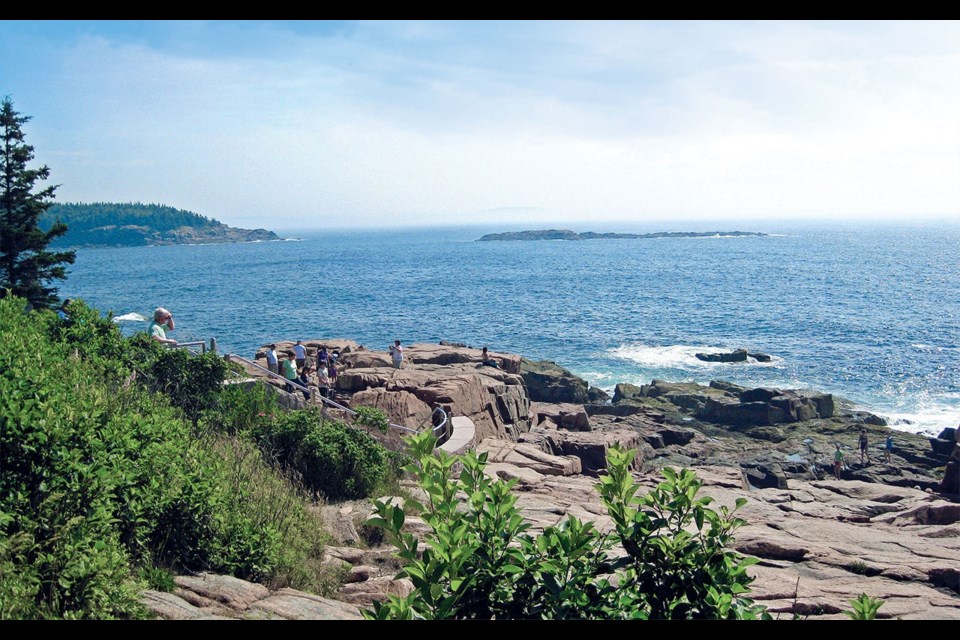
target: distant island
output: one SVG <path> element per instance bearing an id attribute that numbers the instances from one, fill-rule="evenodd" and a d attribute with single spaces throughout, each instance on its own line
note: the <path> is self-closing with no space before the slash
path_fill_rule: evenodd
<path id="1" fill-rule="evenodd" d="M 728 231 L 692 232 L 659 232 L 642 234 L 622 233 L 603 233 L 589 232 L 579 233 L 569 230 L 548 229 L 550 230 L 533 230 L 488 234 L 481 237 L 476 241 L 504 241 L 521 240 L 525 241 L 540 240 L 579 240 L 602 239 L 640 239 L 663 238 L 719 237 L 765 236 L 769 234 L 757 232 Z"/>
<path id="2" fill-rule="evenodd" d="M 158 204 L 126 203 L 67 203 L 53 205 L 41 217 L 39 223 L 42 229 L 48 230 L 58 218 L 69 227 L 67 233 L 50 244 L 56 247 L 78 246 L 85 247 L 163 245 L 248 242 L 280 240 L 274 232 L 263 229 L 250 230 L 231 227 L 211 218 L 192 212 Z"/>

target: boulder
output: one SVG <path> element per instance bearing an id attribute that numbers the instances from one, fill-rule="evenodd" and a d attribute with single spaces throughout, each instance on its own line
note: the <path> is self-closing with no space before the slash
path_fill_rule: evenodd
<path id="1" fill-rule="evenodd" d="M 376 387 L 357 392 L 351 397 L 351 407 L 368 406 L 382 410 L 389 416 L 390 422 L 413 428 L 428 424 L 433 410 L 430 406 L 415 395 L 406 390 L 390 391 L 382 387 Z"/>
<path id="2" fill-rule="evenodd" d="M 680 427 L 666 426 L 657 429 L 656 433 L 660 438 L 665 446 L 684 446 L 690 443 L 696 437 L 697 432 L 693 430 Z"/>
<path id="3" fill-rule="evenodd" d="M 357 351 L 341 356 L 338 360 L 338 369 L 342 368 L 345 371 L 351 369 L 362 369 L 378 367 L 392 367 L 392 361 L 389 354 L 383 352 L 365 351 Z"/>
<path id="4" fill-rule="evenodd" d="M 624 400 L 637 398 L 645 395 L 641 387 L 627 383 L 618 383 L 615 387 L 612 403 L 616 404 Z"/>
<path id="5" fill-rule="evenodd" d="M 602 404 L 610 401 L 610 397 L 608 393 L 599 387 L 592 386 L 588 388 L 588 402 L 598 404 Z"/>
<path id="6" fill-rule="evenodd" d="M 577 457 L 580 461 L 583 474 L 596 477 L 601 470 L 607 469 L 606 456 L 606 451 L 609 446 L 616 443 L 627 449 L 639 449 L 641 437 L 636 431 L 624 429 L 588 432 L 566 432 L 560 431 L 552 432 L 547 435 L 547 440 L 554 452 L 558 454 Z M 642 467 L 643 459 L 642 453 L 638 453 L 634 460 L 633 468 L 638 469 Z"/>
<path id="7" fill-rule="evenodd" d="M 947 464 L 945 469 L 944 476 L 940 484 L 937 488 L 938 491 L 947 495 L 956 496 L 960 493 L 960 462 L 951 459 Z"/>
<path id="8" fill-rule="evenodd" d="M 583 405 L 567 404 L 555 404 L 531 402 L 532 426 L 539 426 L 546 422 L 552 423 L 552 428 L 557 428 L 576 431 L 589 431 L 591 427 L 588 416 Z"/>
<path id="9" fill-rule="evenodd" d="M 734 394 L 734 395 L 738 395 L 742 392 L 747 390 L 749 388 L 729 382 L 716 380 L 709 383 L 709 387 Z"/>
<path id="10" fill-rule="evenodd" d="M 370 607 L 374 601 L 386 601 L 391 594 L 403 598 L 410 594 L 414 588 L 412 582 L 408 579 L 396 579 L 389 577 L 381 577 L 359 582 L 345 584 L 338 593 L 341 601 L 358 606 Z"/>
<path id="11" fill-rule="evenodd" d="M 777 464 L 756 464 L 754 465 L 741 465 L 745 480 L 753 487 L 762 489 L 764 488 L 787 489 L 787 479 L 781 467 Z"/>
<path id="12" fill-rule="evenodd" d="M 835 403 L 833 395 L 828 393 L 813 393 L 809 394 L 804 394 L 807 399 L 814 403 L 817 413 L 819 417 L 825 419 L 833 417 L 835 410 Z"/>
<path id="13" fill-rule="evenodd" d="M 956 444 L 953 438 L 948 439 L 939 437 L 938 438 L 930 437 L 929 441 L 931 449 L 934 455 L 942 457 L 949 457 L 951 454 Z"/>
<path id="14" fill-rule="evenodd" d="M 783 421 L 784 415 L 782 410 L 763 401 L 743 402 L 729 398 L 709 398 L 702 409 L 698 414 L 699 418 L 707 421 L 735 427 L 759 425 L 768 425 Z"/>
<path id="15" fill-rule="evenodd" d="M 566 369 L 551 361 L 533 361 L 522 359 L 520 365 L 520 373 L 526 386 L 529 398 L 533 401 L 551 403 L 569 403 L 584 404 L 589 402 L 588 385 L 586 381 L 576 376 Z"/>
<path id="16" fill-rule="evenodd" d="M 351 404 L 367 404 L 385 409 L 392 423 L 416 428 L 426 421 L 434 406 L 443 406 L 452 416 L 465 416 L 472 421 L 479 437 L 494 437 L 512 439 L 529 430 L 530 422 L 529 402 L 519 376 L 489 367 L 478 367 L 472 363 L 447 365 L 423 364 L 406 369 L 397 370 L 390 367 L 363 369 L 349 369 L 338 377 L 337 390 L 352 392 Z"/>
<path id="17" fill-rule="evenodd" d="M 728 353 L 696 353 L 695 357 L 700 360 L 710 362 L 745 362 L 749 356 L 745 349 L 738 349 Z"/>

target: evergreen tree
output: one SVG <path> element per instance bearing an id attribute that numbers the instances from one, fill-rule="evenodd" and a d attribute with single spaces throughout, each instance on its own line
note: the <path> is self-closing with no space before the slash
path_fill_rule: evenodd
<path id="1" fill-rule="evenodd" d="M 49 306 L 57 302 L 56 287 L 47 286 L 49 280 L 66 278 L 65 264 L 74 262 L 74 251 L 58 252 L 45 251 L 52 239 L 63 235 L 67 230 L 67 226 L 57 221 L 46 233 L 38 225 L 39 218 L 52 204 L 56 184 L 33 192 L 37 181 L 47 179 L 51 173 L 46 165 L 30 170 L 27 165 L 34 157 L 34 148 L 25 143 L 21 126 L 31 119 L 14 111 L 12 101 L 7 97 L 0 102 L 0 134 L 3 143 L 0 152 L 0 288 L 8 289 L 15 295 L 25 298 L 35 306 Z"/>

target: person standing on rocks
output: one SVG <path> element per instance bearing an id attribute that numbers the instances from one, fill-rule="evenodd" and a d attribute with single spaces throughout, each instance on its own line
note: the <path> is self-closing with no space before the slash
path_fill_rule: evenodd
<path id="1" fill-rule="evenodd" d="M 292 352 L 288 357 L 288 359 L 282 362 L 282 373 L 288 382 L 286 385 L 286 391 L 291 393 L 295 390 L 290 382 L 296 381 L 298 377 L 295 361 L 295 356 Z"/>
<path id="2" fill-rule="evenodd" d="M 338 371 L 337 364 L 331 359 L 328 366 L 328 373 L 330 384 L 331 389 L 335 389 L 338 375 Z"/>
<path id="3" fill-rule="evenodd" d="M 837 480 L 841 480 L 841 472 L 843 464 L 844 459 L 844 455 L 842 451 L 839 443 L 836 443 L 836 449 L 834 455 L 834 461 L 833 463 L 834 473 Z"/>
<path id="4" fill-rule="evenodd" d="M 330 384 L 330 380 L 326 366 L 322 364 L 318 364 L 317 371 L 317 385 L 322 396 L 329 399 Z"/>
<path id="5" fill-rule="evenodd" d="M 276 344 L 271 344 L 268 349 L 266 353 L 266 358 L 269 370 L 273 373 L 279 373 L 279 365 L 278 356 L 276 350 Z"/>
<path id="6" fill-rule="evenodd" d="M 864 463 L 864 459 L 866 459 L 866 463 L 869 464 L 870 460 L 868 449 L 868 439 L 867 434 L 865 429 L 862 429 L 859 438 L 858 442 L 860 454 L 861 465 L 865 464 Z"/>
<path id="7" fill-rule="evenodd" d="M 306 359 L 306 350 L 301 341 L 299 339 L 293 347 L 296 363 L 298 370 L 303 369 Z"/>
<path id="8" fill-rule="evenodd" d="M 392 359 L 393 368 L 398 369 L 402 369 L 403 355 L 403 349 L 401 345 L 401 342 L 398 338 L 393 345 L 388 348 Z"/>
<path id="9" fill-rule="evenodd" d="M 887 464 L 891 464 L 892 460 L 893 442 L 893 438 L 892 434 L 888 434 L 886 438 L 884 452 L 885 460 Z"/>

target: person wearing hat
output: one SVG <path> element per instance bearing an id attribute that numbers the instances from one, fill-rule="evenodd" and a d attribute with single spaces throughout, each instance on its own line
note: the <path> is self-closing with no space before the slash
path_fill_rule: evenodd
<path id="1" fill-rule="evenodd" d="M 155 309 L 153 321 L 149 327 L 149 333 L 152 340 L 168 345 L 175 346 L 177 341 L 166 336 L 166 332 L 174 330 L 175 326 L 174 320 L 171 313 L 163 307 Z"/>

